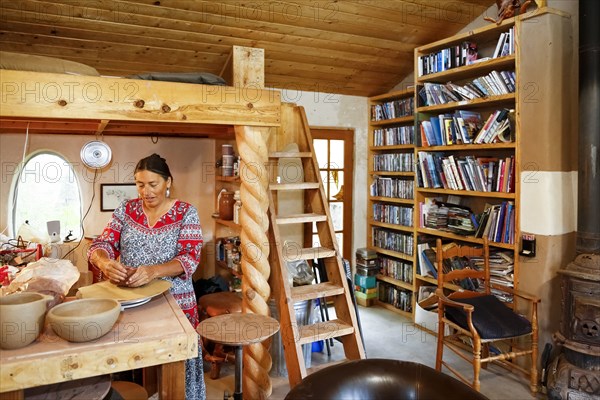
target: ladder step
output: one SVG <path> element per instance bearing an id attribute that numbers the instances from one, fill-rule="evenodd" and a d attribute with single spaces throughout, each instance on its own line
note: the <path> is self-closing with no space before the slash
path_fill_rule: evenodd
<path id="1" fill-rule="evenodd" d="M 344 292 L 343 287 L 327 282 L 323 283 L 308 285 L 299 286 L 291 288 L 291 296 L 294 302 L 314 299 L 321 298 L 343 294 Z"/>
<path id="2" fill-rule="evenodd" d="M 279 184 L 270 184 L 269 187 L 270 190 L 277 190 L 281 191 L 288 190 L 294 190 L 315 189 L 319 189 L 321 183 L 315 182 L 299 182 L 301 183 Z"/>
<path id="3" fill-rule="evenodd" d="M 336 256 L 335 250 L 323 247 L 307 248 L 298 249 L 290 246 L 284 254 L 285 260 L 289 261 L 304 260 L 310 260 L 327 258 Z"/>
<path id="4" fill-rule="evenodd" d="M 273 152 L 269 154 L 269 158 L 308 158 L 312 157 L 312 153 L 310 152 Z"/>
<path id="5" fill-rule="evenodd" d="M 323 214 L 309 213 L 305 214 L 297 214 L 281 216 L 276 217 L 277 223 L 281 225 L 284 224 L 289 224 L 302 223 L 327 221 L 327 216 Z"/>
<path id="6" fill-rule="evenodd" d="M 300 337 L 298 343 L 300 345 L 314 342 L 316 341 L 339 337 L 351 334 L 354 332 L 354 328 L 340 320 L 337 319 L 329 321 L 321 322 L 315 324 L 298 326 Z"/>

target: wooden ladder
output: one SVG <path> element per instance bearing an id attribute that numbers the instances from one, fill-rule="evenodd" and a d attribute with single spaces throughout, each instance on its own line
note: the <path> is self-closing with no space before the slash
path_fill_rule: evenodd
<path id="1" fill-rule="evenodd" d="M 274 164 L 285 158 L 300 160 L 304 174 L 302 182 L 284 183 L 273 182 L 269 186 L 270 241 L 275 248 L 271 247 L 271 266 L 273 273 L 272 285 L 280 316 L 281 334 L 284 350 L 290 387 L 295 387 L 307 374 L 301 345 L 337 337 L 342 343 L 346 358 L 351 360 L 365 358 L 365 353 L 358 325 L 356 313 L 347 280 L 334 232 L 328 205 L 321 179 L 312 142 L 312 138 L 303 108 L 294 106 L 293 114 L 296 140 L 299 152 L 270 152 L 269 157 Z M 327 282 L 295 287 L 289 284 L 287 261 L 308 260 L 310 264 L 315 259 L 322 259 L 327 273 Z M 335 308 L 335 319 L 308 325 L 298 325 L 294 304 L 302 301 L 325 298 L 332 302 Z M 286 191 L 302 191 L 304 195 L 304 212 L 292 214 L 283 209 L 278 212 L 278 195 Z M 290 246 L 287 238 L 280 236 L 281 225 L 300 224 L 304 227 L 304 243 Z M 320 246 L 312 247 L 312 226 L 316 223 Z"/>

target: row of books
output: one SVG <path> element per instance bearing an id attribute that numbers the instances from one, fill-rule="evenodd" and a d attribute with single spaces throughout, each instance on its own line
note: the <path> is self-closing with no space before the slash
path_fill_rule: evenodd
<path id="1" fill-rule="evenodd" d="M 414 115 L 414 97 L 407 97 L 409 98 L 400 99 L 380 104 L 371 105 L 371 121 L 378 121 L 397 118 Z"/>
<path id="2" fill-rule="evenodd" d="M 413 268 L 412 263 L 410 263 L 386 257 L 380 256 L 379 260 L 380 272 L 381 274 L 407 283 L 412 285 L 413 279 Z"/>
<path id="3" fill-rule="evenodd" d="M 514 120 L 514 109 L 500 109 L 502 110 L 497 110 L 490 114 L 482 128 L 474 139 L 474 143 L 481 144 L 481 143 L 508 142 L 514 142 L 515 138 L 515 134 L 511 125 L 511 119 Z"/>
<path id="4" fill-rule="evenodd" d="M 500 251 L 490 251 L 489 260 L 488 260 L 490 275 L 490 281 L 493 283 L 508 287 L 514 287 L 514 259 L 513 254 L 509 251 L 504 250 Z M 476 268 L 483 271 L 484 265 L 484 261 L 483 257 L 472 257 L 471 260 Z"/>
<path id="5" fill-rule="evenodd" d="M 435 202 L 431 207 L 423 208 L 419 211 L 423 213 L 423 227 L 439 230 L 448 231 L 465 236 L 473 235 L 476 231 L 478 225 L 474 215 L 469 208 L 458 205 L 447 203 Z"/>
<path id="6" fill-rule="evenodd" d="M 511 130 L 509 115 L 515 110 L 504 109 L 493 111 L 483 124 L 480 112 L 464 110 L 458 110 L 453 114 L 445 113 L 434 116 L 420 122 L 421 143 L 423 147 L 459 144 L 509 142 L 514 140 Z"/>
<path id="7" fill-rule="evenodd" d="M 426 82 L 419 92 L 419 95 L 425 106 L 440 105 L 455 102 L 506 94 L 515 92 L 516 84 L 516 77 L 514 71 L 493 71 L 488 74 L 474 79 L 462 85 L 455 84 L 451 82 L 444 84 Z"/>
<path id="8" fill-rule="evenodd" d="M 414 172 L 414 153 L 389 153 L 387 154 L 379 154 L 373 156 L 373 170 L 376 171 L 399 172 Z"/>
<path id="9" fill-rule="evenodd" d="M 408 126 L 392 127 L 380 129 L 375 129 L 373 133 L 374 142 L 373 143 L 374 146 L 408 145 L 414 144 L 414 127 L 412 125 Z"/>
<path id="10" fill-rule="evenodd" d="M 425 55 L 418 57 L 417 67 L 418 71 L 418 76 L 421 76 L 444 71 L 454 68 L 470 64 L 477 60 L 478 55 L 477 50 L 477 43 L 464 41 L 462 43 Z"/>
<path id="11" fill-rule="evenodd" d="M 490 283 L 493 283 L 508 287 L 514 287 L 514 261 L 510 251 L 502 250 L 491 250 L 489 256 Z M 436 278 L 439 270 L 435 249 L 430 248 L 430 244 L 426 242 L 417 244 L 418 251 L 417 264 L 417 273 L 422 276 L 428 276 Z M 474 256 L 455 256 L 442 259 L 442 268 L 444 273 L 467 268 L 479 270 L 483 270 L 484 266 L 484 256 L 472 255 Z M 484 282 L 479 279 L 468 278 L 454 283 L 467 290 L 478 291 L 484 291 Z M 512 302 L 512 296 L 504 292 L 492 289 L 492 293 L 496 295 L 501 301 Z M 445 244 L 445 248 L 456 244 L 456 243 Z"/>
<path id="12" fill-rule="evenodd" d="M 376 227 L 372 227 L 372 234 L 373 246 L 405 254 L 409 256 L 413 254 L 413 236 L 405 234 L 387 230 Z"/>
<path id="13" fill-rule="evenodd" d="M 370 195 L 376 197 L 384 197 L 404 199 L 410 200 L 414 198 L 414 183 L 412 179 L 391 178 L 385 177 L 374 176 L 374 180 L 370 186 Z"/>
<path id="14" fill-rule="evenodd" d="M 514 201 L 504 201 L 499 204 L 486 204 L 481 214 L 475 214 L 467 207 L 455 204 L 445 203 L 435 200 L 426 199 L 426 202 L 419 202 L 419 223 L 421 227 L 451 232 L 456 234 L 478 238 L 486 237 L 492 242 L 514 244 L 515 240 L 514 234 L 515 230 L 515 212 Z"/>
<path id="15" fill-rule="evenodd" d="M 373 203 L 373 220 L 380 222 L 388 223 L 410 227 L 413 226 L 413 211 L 412 207 L 405 207 L 401 206 L 377 203 Z"/>
<path id="16" fill-rule="evenodd" d="M 486 237 L 491 241 L 500 243 L 515 244 L 515 238 L 514 234 L 515 228 L 515 209 L 513 201 L 505 201 L 500 204 L 492 205 L 486 205 L 485 209 L 478 219 L 478 228 L 475 235 L 477 237 Z"/>
<path id="17" fill-rule="evenodd" d="M 400 289 L 390 284 L 378 280 L 378 285 L 379 301 L 392 305 L 396 308 L 400 309 L 407 312 L 412 312 L 412 293 L 408 291 Z"/>
<path id="18" fill-rule="evenodd" d="M 419 168 L 417 172 L 417 180 L 419 187 L 428 188 L 438 188 L 484 192 L 496 192 L 513 193 L 515 188 L 515 164 L 513 155 L 505 158 L 465 156 L 455 158 L 454 155 L 445 155 L 439 152 L 418 152 Z"/>
<path id="19" fill-rule="evenodd" d="M 504 57 L 509 55 L 514 54 L 514 27 L 511 27 L 508 32 L 505 32 L 501 34 L 497 42 L 494 53 L 493 52 L 492 58 Z"/>

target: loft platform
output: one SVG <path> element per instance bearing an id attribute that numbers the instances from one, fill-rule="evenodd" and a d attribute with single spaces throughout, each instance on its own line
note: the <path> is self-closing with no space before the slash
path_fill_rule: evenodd
<path id="1" fill-rule="evenodd" d="M 221 136 L 234 137 L 233 126 L 273 127 L 281 125 L 281 101 L 279 92 L 264 89 L 264 55 L 262 49 L 245 48 L 233 46 L 230 70 L 232 86 L 222 86 L 96 76 L 90 76 L 10 70 L 0 70 L 0 86 L 2 90 L 0 101 L 0 133 L 21 133 L 29 126 L 30 133 L 44 133 L 138 135 L 210 137 Z"/>

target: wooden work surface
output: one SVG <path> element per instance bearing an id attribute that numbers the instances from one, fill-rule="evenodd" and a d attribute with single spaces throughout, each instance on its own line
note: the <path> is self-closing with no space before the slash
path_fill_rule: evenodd
<path id="1" fill-rule="evenodd" d="M 224 314 L 212 317 L 203 321 L 198 325 L 197 330 L 199 334 L 209 340 L 222 344 L 238 346 L 261 342 L 273 335 L 279 330 L 279 322 L 270 317 L 258 314 L 248 313 L 235 313 L 233 314 Z"/>
<path id="2" fill-rule="evenodd" d="M 48 324 L 38 339 L 28 346 L 14 350 L 0 350 L 0 398 L 21 398 L 13 392 L 26 388 L 157 365 L 162 365 L 162 374 L 164 378 L 173 375 L 173 371 L 181 371 L 181 383 L 164 385 L 158 390 L 162 398 L 183 398 L 184 382 L 183 366 L 184 360 L 198 356 L 198 336 L 170 293 L 166 292 L 154 298 L 148 303 L 141 306 L 124 310 L 119 317 L 111 332 L 95 341 L 82 343 L 72 343 L 57 337 Z"/>

